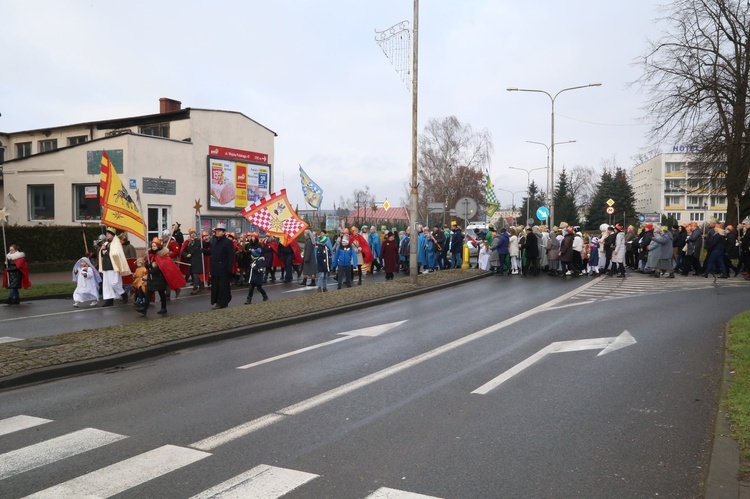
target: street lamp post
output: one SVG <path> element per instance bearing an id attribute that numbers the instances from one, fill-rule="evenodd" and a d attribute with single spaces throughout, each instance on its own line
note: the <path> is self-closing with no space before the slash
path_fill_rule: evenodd
<path id="1" fill-rule="evenodd" d="M 512 197 L 512 205 L 511 210 L 514 215 L 515 213 L 515 203 L 514 198 L 515 200 L 515 194 L 519 193 L 528 192 L 526 191 L 512 191 L 500 188 L 496 188 L 497 190 L 505 192 L 510 193 Z M 515 219 L 515 215 L 513 218 Z"/>
<path id="2" fill-rule="evenodd" d="M 536 144 L 540 145 L 546 148 L 547 152 L 546 161 L 546 169 L 547 167 L 546 178 L 547 183 L 546 186 L 546 197 L 548 203 L 551 198 L 552 194 L 550 188 L 554 189 L 554 185 L 550 183 L 549 171 L 550 163 L 550 146 L 546 145 L 545 143 L 527 140 L 526 143 Z M 575 143 L 577 140 L 570 140 L 556 143 L 555 145 L 565 144 L 570 143 Z"/>
<path id="3" fill-rule="evenodd" d="M 514 169 L 523 171 L 527 173 L 527 196 L 529 196 L 529 199 L 527 199 L 527 214 L 526 221 L 527 221 L 524 225 L 528 224 L 528 219 L 530 218 L 530 198 L 529 194 L 530 180 L 530 172 L 537 170 L 546 169 L 546 167 L 542 167 L 531 169 L 527 169 L 515 167 L 509 167 L 510 169 Z"/>
<path id="4" fill-rule="evenodd" d="M 551 118 L 550 163 L 550 169 L 549 174 L 550 180 L 549 184 L 554 185 L 554 148 L 555 144 L 554 139 L 554 107 L 556 98 L 562 93 L 567 91 L 584 88 L 601 86 L 601 83 L 591 83 L 589 84 L 566 88 L 559 91 L 553 96 L 548 92 L 543 90 L 535 89 L 507 88 L 507 91 L 532 92 L 545 94 L 551 99 Z M 554 199 L 553 196 L 550 200 L 550 209 L 549 224 L 551 227 L 554 223 Z"/>

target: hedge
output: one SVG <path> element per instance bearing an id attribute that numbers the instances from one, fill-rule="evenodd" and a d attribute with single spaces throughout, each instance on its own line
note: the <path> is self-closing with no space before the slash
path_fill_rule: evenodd
<path id="1" fill-rule="evenodd" d="M 38 262 L 75 261 L 85 255 L 84 234 L 89 251 L 94 251 L 93 243 L 104 230 L 103 226 L 84 227 L 78 226 L 43 226 L 5 226 L 5 239 L 6 243 L 5 252 L 10 244 L 15 244 L 24 252 L 29 263 Z"/>

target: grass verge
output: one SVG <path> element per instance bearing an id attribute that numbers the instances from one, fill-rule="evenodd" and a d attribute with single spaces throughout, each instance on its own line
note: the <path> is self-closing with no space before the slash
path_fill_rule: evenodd
<path id="1" fill-rule="evenodd" d="M 750 311 L 741 314 L 732 319 L 729 324 L 728 348 L 729 352 L 729 365 L 734 374 L 728 389 L 726 405 L 730 418 L 732 430 L 732 436 L 740 445 L 740 475 L 744 479 L 750 476 Z"/>

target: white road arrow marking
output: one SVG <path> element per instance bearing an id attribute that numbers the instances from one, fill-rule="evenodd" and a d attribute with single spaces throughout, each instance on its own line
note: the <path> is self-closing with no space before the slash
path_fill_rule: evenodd
<path id="1" fill-rule="evenodd" d="M 603 349 L 597 356 L 601 356 L 611 352 L 631 345 L 637 342 L 626 329 L 618 337 L 602 338 L 598 338 L 557 342 L 552 343 L 487 383 L 473 391 L 472 394 L 486 394 L 501 384 L 535 363 L 547 355 L 553 353 Z"/>
<path id="2" fill-rule="evenodd" d="M 246 369 L 277 360 L 285 358 L 316 349 L 360 336 L 375 337 L 388 331 L 406 322 L 406 320 L 369 327 L 343 333 L 339 333 L 342 337 L 326 342 L 314 345 L 290 352 L 238 367 L 237 369 Z"/>

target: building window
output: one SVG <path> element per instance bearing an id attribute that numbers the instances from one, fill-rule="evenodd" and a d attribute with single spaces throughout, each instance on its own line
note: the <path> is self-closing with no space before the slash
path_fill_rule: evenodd
<path id="1" fill-rule="evenodd" d="M 704 203 L 702 197 L 698 196 L 688 196 L 688 205 L 692 207 L 699 207 L 703 205 Z"/>
<path id="2" fill-rule="evenodd" d="M 666 173 L 676 173 L 685 171 L 685 164 L 683 163 L 666 163 L 665 165 L 665 169 Z"/>
<path id="3" fill-rule="evenodd" d="M 32 142 L 25 142 L 16 144 L 16 157 L 21 158 L 29 156 L 32 154 Z"/>
<path id="4" fill-rule="evenodd" d="M 2 164 L 5 160 L 5 149 L 4 147 L 0 147 L 0 164 Z"/>
<path id="5" fill-rule="evenodd" d="M 704 219 L 704 214 L 703 212 L 699 212 L 697 213 L 690 213 L 690 221 L 702 222 Z"/>
<path id="6" fill-rule="evenodd" d="M 57 139 L 51 139 L 49 140 L 45 140 L 39 141 L 39 146 L 38 148 L 40 153 L 56 150 L 57 148 Z"/>
<path id="7" fill-rule="evenodd" d="M 54 185 L 28 185 L 28 192 L 29 220 L 54 220 Z"/>
<path id="8" fill-rule="evenodd" d="M 74 221 L 80 221 L 101 220 L 101 210 L 99 201 L 98 184 L 80 184 L 78 185 L 73 185 L 74 215 Z"/>
<path id="9" fill-rule="evenodd" d="M 139 131 L 141 134 L 167 138 L 169 138 L 169 123 L 162 123 L 140 127 Z"/>
<path id="10" fill-rule="evenodd" d="M 666 215 L 667 218 L 675 221 L 678 222 L 681 220 L 681 213 L 679 212 L 667 212 Z"/>
<path id="11" fill-rule="evenodd" d="M 665 196 L 665 206 L 674 206 L 681 205 L 682 197 L 680 196 Z"/>
<path id="12" fill-rule="evenodd" d="M 713 206 L 725 206 L 727 202 L 726 197 L 727 196 L 714 196 L 713 199 Z"/>
<path id="13" fill-rule="evenodd" d="M 84 135 L 80 136 L 70 137 L 68 139 L 68 146 L 73 146 L 79 144 L 84 143 L 88 141 L 88 136 Z"/>

